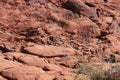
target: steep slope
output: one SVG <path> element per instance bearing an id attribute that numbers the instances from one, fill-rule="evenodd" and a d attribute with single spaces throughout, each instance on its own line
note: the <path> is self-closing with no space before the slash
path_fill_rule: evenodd
<path id="1" fill-rule="evenodd" d="M 85 77 L 91 77 L 90 75 L 78 72 L 77 74 L 72 70 L 76 69 L 81 68 L 83 64 L 87 64 L 84 66 L 89 66 L 90 69 L 102 64 L 104 70 L 107 66 L 113 66 L 115 62 L 119 64 L 120 60 L 120 0 L 0 0 L 0 63 L 1 61 L 0 70 L 0 79 L 3 80 L 75 80 L 78 73 L 77 78 L 79 80 L 85 80 Z"/>

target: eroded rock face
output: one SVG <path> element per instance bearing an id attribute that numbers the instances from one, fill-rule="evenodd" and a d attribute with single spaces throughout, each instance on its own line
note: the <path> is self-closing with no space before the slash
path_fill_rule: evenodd
<path id="1" fill-rule="evenodd" d="M 87 72 L 86 74 L 79 72 L 83 64 L 85 64 L 84 67 L 88 67 L 89 70 L 96 68 L 100 65 L 103 65 L 103 70 L 107 70 L 109 73 L 109 69 L 111 69 L 111 65 L 114 65 L 115 62 L 119 64 L 120 60 L 120 16 L 120 0 L 0 0 L 0 80 L 73 80 L 77 78 L 79 80 L 86 80 L 85 76 L 90 80 L 91 76 Z M 119 71 L 118 73 L 114 75 L 119 75 Z M 105 68 L 103 64 L 105 64 Z"/>
<path id="2" fill-rule="evenodd" d="M 9 61 L 4 59 L 0 59 L 1 63 L 0 70 L 1 71 L 7 68 L 15 67 L 19 67 L 17 66 L 23 65 L 17 62 Z"/>
<path id="3" fill-rule="evenodd" d="M 41 68 L 38 68 L 30 66 L 26 66 L 21 64 L 17 62 L 9 61 L 4 59 L 0 59 L 1 64 L 0 69 L 1 75 L 5 77 L 6 78 L 11 79 L 15 79 L 22 80 L 20 79 L 25 80 L 35 80 L 33 79 L 42 80 L 49 80 L 47 79 L 53 80 L 54 76 L 50 76 L 45 73 Z M 2 77 L 1 78 L 2 80 Z"/>
<path id="4" fill-rule="evenodd" d="M 79 32 L 79 36 L 83 38 L 83 39 L 88 38 L 92 38 L 100 35 L 101 33 L 100 34 L 100 30 L 99 26 L 98 26 L 93 22 L 89 19 L 88 18 L 84 18 L 84 19 L 78 21 L 79 26 L 80 24 Z"/>
<path id="5" fill-rule="evenodd" d="M 26 47 L 24 50 L 29 53 L 35 55 L 37 55 L 43 57 L 60 57 L 64 56 L 75 55 L 75 51 L 71 48 L 72 49 L 63 47 L 49 46 L 45 46 L 35 45 L 31 47 Z"/>
<path id="6" fill-rule="evenodd" d="M 14 79 L 23 80 L 32 80 L 36 79 L 39 80 L 49 80 L 47 79 L 53 80 L 54 76 L 52 79 L 52 76 L 49 76 L 46 74 L 45 73 L 42 69 L 34 67 L 24 66 L 19 66 L 21 67 L 16 67 L 3 70 L 1 73 L 2 75 L 10 79 Z"/>
<path id="7" fill-rule="evenodd" d="M 63 4 L 63 7 L 70 10 L 74 13 L 80 14 L 86 16 L 90 18 L 90 17 L 94 17 L 98 15 L 95 14 L 95 11 L 91 9 L 80 0 L 68 0 L 67 2 Z"/>

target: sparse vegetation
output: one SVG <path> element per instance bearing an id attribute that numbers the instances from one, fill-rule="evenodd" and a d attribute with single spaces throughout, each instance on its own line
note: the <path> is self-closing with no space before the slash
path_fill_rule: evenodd
<path id="1" fill-rule="evenodd" d="M 79 75 L 79 74 L 83 74 L 88 75 L 89 71 L 90 72 L 88 68 L 84 62 L 82 65 L 76 68 L 73 72 L 77 74 L 76 75 L 74 79 L 74 80 L 78 80 L 77 79 Z"/>
<path id="2" fill-rule="evenodd" d="M 0 80 L 120 80 L 120 0 L 0 0 Z"/>
<path id="3" fill-rule="evenodd" d="M 104 71 L 101 69 L 92 69 L 90 73 L 92 73 L 90 75 L 92 80 L 105 80 L 106 77 Z"/>
<path id="4" fill-rule="evenodd" d="M 86 64 L 82 64 L 80 67 L 74 70 L 74 73 L 76 73 L 75 79 L 73 80 L 78 80 L 78 79 L 79 74 L 84 74 L 90 76 L 91 79 L 86 79 L 89 80 L 120 80 L 120 65 L 118 64 L 116 64 L 106 71 L 102 69 L 104 68 L 100 67 L 90 69 L 87 65 L 86 67 Z"/>
<path id="5" fill-rule="evenodd" d="M 120 65 L 119 64 L 115 64 L 115 66 L 114 66 L 109 70 L 105 72 L 106 78 L 106 80 L 120 80 Z"/>
<path id="6" fill-rule="evenodd" d="M 82 65 L 78 67 L 74 70 L 73 71 L 74 73 L 79 74 L 86 74 L 87 75 L 89 71 L 87 66 L 85 66 L 87 65 L 83 63 Z"/>
<path id="7" fill-rule="evenodd" d="M 91 71 L 92 73 L 92 77 L 91 75 L 92 80 L 120 80 L 120 75 L 119 77 L 120 73 L 120 65 L 119 64 L 115 64 L 115 65 L 111 67 L 108 71 L 104 71 L 103 69 L 98 69 Z"/>

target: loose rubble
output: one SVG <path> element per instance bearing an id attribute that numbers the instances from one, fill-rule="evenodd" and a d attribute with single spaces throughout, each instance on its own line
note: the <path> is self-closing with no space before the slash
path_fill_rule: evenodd
<path id="1" fill-rule="evenodd" d="M 104 76 L 106 76 L 104 80 L 109 80 L 110 79 L 117 80 L 113 78 L 119 78 L 120 58 L 120 0 L 0 0 L 0 80 L 87 80 L 92 80 L 95 75 L 91 75 L 92 71 L 93 73 L 96 68 L 99 71 L 103 71 L 109 74 Z M 100 79 L 101 75 L 98 74 Z M 111 74 L 109 73 L 111 70 Z"/>

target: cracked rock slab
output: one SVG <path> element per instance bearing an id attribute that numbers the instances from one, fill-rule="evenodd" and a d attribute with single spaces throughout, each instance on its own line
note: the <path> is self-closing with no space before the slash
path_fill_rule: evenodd
<path id="1" fill-rule="evenodd" d="M 35 46 L 23 48 L 25 49 L 23 50 L 27 53 L 34 54 L 32 55 L 37 55 L 43 57 L 61 57 L 66 56 L 75 55 L 76 54 L 74 50 L 75 49 L 70 48 L 60 47 L 53 46 L 49 46 L 45 45 L 46 46 L 37 45 L 33 45 Z"/>
<path id="2" fill-rule="evenodd" d="M 7 60 L 1 58 L 0 61 L 0 72 L 5 69 L 8 69 L 9 68 L 21 66 L 23 64 L 20 64 L 20 63 Z"/>
<path id="3" fill-rule="evenodd" d="M 9 79 L 16 80 L 53 80 L 54 78 L 55 77 L 47 74 L 40 68 L 29 66 L 18 66 L 20 67 L 15 67 L 3 70 L 1 73 L 1 75 Z"/>

